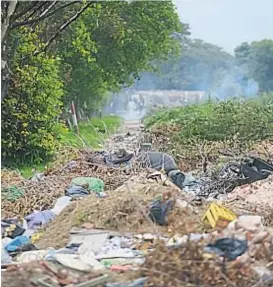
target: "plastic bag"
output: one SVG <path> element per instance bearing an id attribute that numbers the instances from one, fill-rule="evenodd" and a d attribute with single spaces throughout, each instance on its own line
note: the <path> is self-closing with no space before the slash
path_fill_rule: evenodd
<path id="1" fill-rule="evenodd" d="M 59 215 L 62 211 L 65 208 L 70 204 L 71 198 L 72 197 L 67 196 L 63 196 L 59 198 L 58 198 L 54 206 L 51 210 L 55 215 Z"/>
<path id="2" fill-rule="evenodd" d="M 8 253 L 5 249 L 3 245 L 3 244 L 2 242 L 1 253 L 1 264 L 5 264 L 13 262 L 12 261 L 12 260 Z"/>
<path id="3" fill-rule="evenodd" d="M 237 257 L 242 255 L 247 250 L 248 246 L 247 244 L 247 240 L 242 240 L 230 238 L 224 238 L 216 240 L 214 244 L 210 244 L 205 247 L 205 251 L 211 253 L 215 253 L 221 256 L 225 257 L 229 260 L 235 260 Z"/>
<path id="4" fill-rule="evenodd" d="M 42 226 L 43 225 L 48 223 L 54 218 L 55 214 L 50 210 L 46 210 L 42 211 L 37 211 L 25 217 L 26 220 L 28 224 L 28 228 L 31 229 L 36 229 Z"/>
<path id="5" fill-rule="evenodd" d="M 70 197 L 81 197 L 89 195 L 89 192 L 84 188 L 80 186 L 76 186 L 75 185 L 68 187 L 65 191 L 65 195 Z"/>
<path id="6" fill-rule="evenodd" d="M 10 242 L 10 243 L 6 245 L 5 249 L 9 252 L 15 252 L 16 250 L 24 245 L 28 244 L 29 242 L 29 238 L 25 236 L 19 236 L 17 237 Z"/>
<path id="7" fill-rule="evenodd" d="M 150 210 L 149 217 L 158 224 L 161 225 L 166 225 L 167 223 L 167 217 L 169 213 L 173 208 L 174 204 L 174 201 L 170 200 L 168 200 L 164 202 L 160 199 L 153 201 L 150 207 Z"/>

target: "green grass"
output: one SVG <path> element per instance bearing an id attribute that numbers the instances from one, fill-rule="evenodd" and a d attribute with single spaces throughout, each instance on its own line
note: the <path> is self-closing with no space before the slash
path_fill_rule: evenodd
<path id="1" fill-rule="evenodd" d="M 67 146 L 71 146 L 81 148 L 91 147 L 95 149 L 97 148 L 101 148 L 106 138 L 120 126 L 121 122 L 120 118 L 113 116 L 109 116 L 101 119 L 97 118 L 93 118 L 88 122 L 83 123 L 79 123 L 79 135 L 72 131 L 68 130 L 62 132 L 60 137 L 60 141 L 62 145 Z"/>
<path id="2" fill-rule="evenodd" d="M 62 146 L 67 146 L 81 149 L 82 148 L 86 148 L 101 149 L 105 141 L 109 136 L 112 133 L 121 125 L 121 119 L 116 116 L 109 116 L 101 118 L 93 118 L 88 122 L 84 122 L 79 123 L 79 135 L 72 131 L 65 129 L 61 126 L 58 130 L 59 136 L 59 140 Z M 35 169 L 35 172 L 44 172 L 45 166 L 50 165 L 50 162 L 46 162 L 44 163 L 30 166 L 30 165 L 16 167 L 23 177 L 30 178 L 33 174 L 32 170 Z"/>

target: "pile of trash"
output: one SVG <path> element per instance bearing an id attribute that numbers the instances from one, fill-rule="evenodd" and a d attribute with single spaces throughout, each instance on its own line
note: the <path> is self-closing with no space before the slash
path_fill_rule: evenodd
<path id="1" fill-rule="evenodd" d="M 150 286 L 186 286 L 188 285 L 195 286 L 272 286 L 273 282 L 272 269 L 273 251 L 273 229 L 264 227 L 260 216 L 242 216 L 228 225 L 225 229 L 202 235 L 196 238 L 189 236 L 179 236 L 177 235 L 166 244 L 160 244 L 146 259 L 143 270 L 142 275 L 149 277 Z"/>
<path id="2" fill-rule="evenodd" d="M 226 163 L 216 172 L 185 172 L 168 153 L 152 151 L 153 147 L 149 142 L 139 143 L 139 134 L 114 137 L 102 152 L 80 151 L 77 159 L 37 175 L 28 180 L 6 170 L 2 175 L 2 251 L 1 256 L 2 282 L 3 286 L 72 286 L 76 287 L 95 286 L 113 287 L 176 286 L 233 286 L 244 287 L 273 286 L 273 207 L 271 203 L 273 187 L 272 162 L 263 160 L 258 157 L 244 157 L 239 160 Z"/>

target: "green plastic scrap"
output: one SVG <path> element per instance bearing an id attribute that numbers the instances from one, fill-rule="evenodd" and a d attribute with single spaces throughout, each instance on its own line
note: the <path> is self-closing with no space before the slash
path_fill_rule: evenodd
<path id="1" fill-rule="evenodd" d="M 88 190 L 96 193 L 100 193 L 104 191 L 104 183 L 101 179 L 90 177 L 79 177 L 72 179 L 71 183 L 72 187 L 73 185 L 84 186 L 86 185 Z"/>
<path id="2" fill-rule="evenodd" d="M 16 187 L 18 186 L 13 185 L 5 188 L 3 188 L 1 190 L 3 199 L 8 201 L 13 202 L 22 197 L 23 195 L 24 197 L 24 193 L 23 189 Z"/>

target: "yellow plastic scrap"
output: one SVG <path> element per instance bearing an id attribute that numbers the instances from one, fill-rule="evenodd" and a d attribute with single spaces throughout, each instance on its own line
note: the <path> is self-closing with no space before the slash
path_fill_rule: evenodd
<path id="1" fill-rule="evenodd" d="M 33 244 L 39 240 L 43 234 L 42 232 L 38 232 L 34 234 L 31 236 L 31 243 Z"/>
<path id="2" fill-rule="evenodd" d="M 237 215 L 228 209 L 215 203 L 211 203 L 208 209 L 202 219 L 203 222 L 205 223 L 209 223 L 212 228 L 218 227 L 222 228 L 226 227 L 226 225 L 237 218 Z"/>

